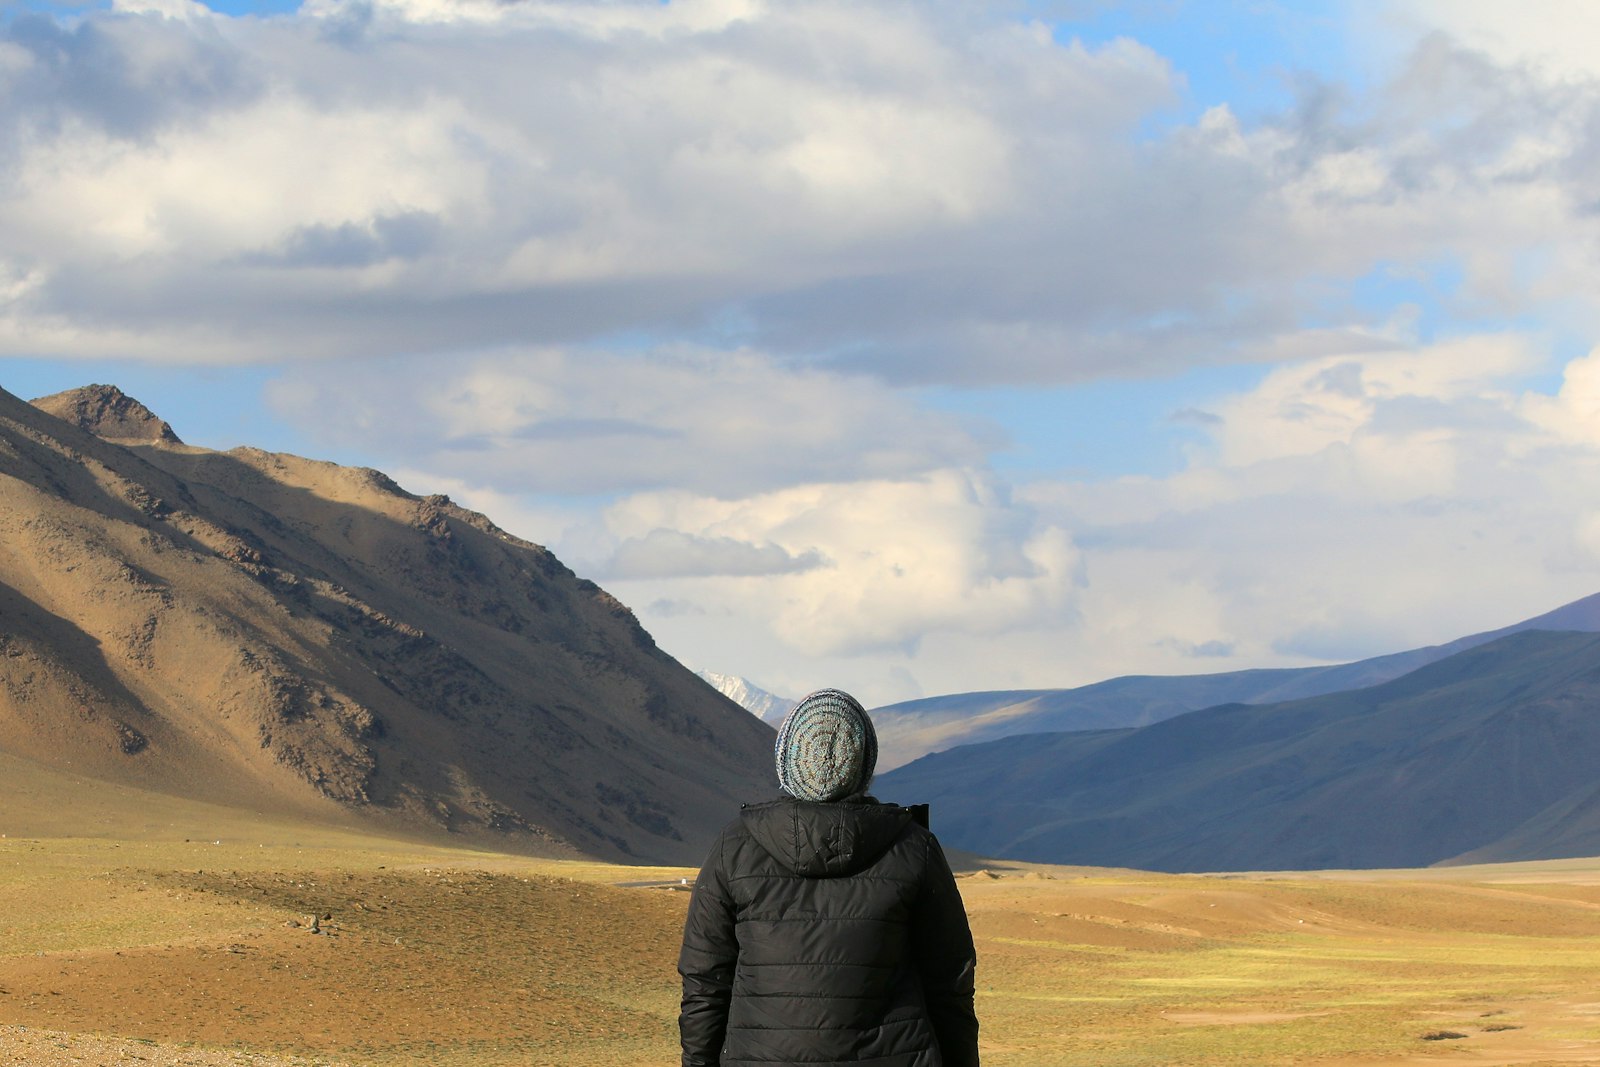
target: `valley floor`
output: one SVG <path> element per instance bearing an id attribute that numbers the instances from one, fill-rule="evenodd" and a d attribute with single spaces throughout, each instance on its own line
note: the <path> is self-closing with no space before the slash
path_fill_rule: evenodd
<path id="1" fill-rule="evenodd" d="M 687 895 L 675 882 L 693 872 L 542 860 L 432 848 L 210 810 L 149 805 L 106 814 L 75 834 L 45 805 L 30 822 L 15 803 L 0 813 L 0 1064 L 307 1065 L 656 1065 L 676 1061 L 676 950 Z M 1255 1064 L 1600 1064 L 1600 860 L 1427 871 L 1195 876 L 1005 865 L 960 876 L 980 951 L 978 1006 L 988 1067 Z"/>
<path id="2" fill-rule="evenodd" d="M 129 1065 L 133 1067 L 336 1067 L 329 1060 L 282 1056 L 236 1050 L 201 1049 L 191 1045 L 160 1044 L 143 1039 L 135 1040 L 36 1029 L 20 1026 L 0 1026 L 0 1063 L 12 1067 L 84 1067 L 88 1065 Z"/>

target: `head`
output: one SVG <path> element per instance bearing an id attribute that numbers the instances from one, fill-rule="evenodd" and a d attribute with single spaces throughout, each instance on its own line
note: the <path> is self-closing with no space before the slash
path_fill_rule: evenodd
<path id="1" fill-rule="evenodd" d="M 871 781 L 877 758 L 877 741 L 874 727 L 864 708 L 851 695 L 835 689 L 822 689 L 807 696 L 781 721 L 775 746 L 777 773 L 782 790 L 797 799 L 812 801 L 830 801 L 866 791 Z"/>

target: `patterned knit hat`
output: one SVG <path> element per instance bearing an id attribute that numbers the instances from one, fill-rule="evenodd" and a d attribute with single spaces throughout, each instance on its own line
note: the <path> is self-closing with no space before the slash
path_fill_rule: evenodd
<path id="1" fill-rule="evenodd" d="M 873 777 L 877 756 L 877 740 L 874 726 L 861 704 L 848 694 L 836 689 L 822 689 L 807 696 L 781 720 L 775 745 L 777 772 L 781 789 L 798 800 L 830 801 L 865 791 Z"/>

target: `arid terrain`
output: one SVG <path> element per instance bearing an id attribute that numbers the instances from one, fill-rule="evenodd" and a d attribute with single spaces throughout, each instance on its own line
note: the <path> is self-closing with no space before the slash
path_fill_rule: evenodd
<path id="1" fill-rule="evenodd" d="M 164 420 L 111 386 L 90 386 L 27 403 L 0 389 L 0 751 L 87 776 L 289 818 L 364 820 L 369 832 L 424 836 L 537 856 L 598 856 L 626 862 L 694 863 L 721 823 L 730 798 L 751 793 L 770 754 L 773 730 L 721 696 L 657 646 L 628 608 L 547 552 L 440 496 L 417 496 L 378 472 L 246 448 L 222 452 L 184 445 Z"/>
<path id="2" fill-rule="evenodd" d="M 692 871 L 530 858 L 412 844 L 103 785 L 0 755 L 0 1064 L 661 1064 L 675 1060 L 675 948 L 687 894 L 672 884 Z M 980 949 L 979 1004 L 986 1064 L 1600 1064 L 1600 861 L 1554 862 L 1423 871 L 1199 876 L 1013 865 L 962 871 L 961 883 Z"/>

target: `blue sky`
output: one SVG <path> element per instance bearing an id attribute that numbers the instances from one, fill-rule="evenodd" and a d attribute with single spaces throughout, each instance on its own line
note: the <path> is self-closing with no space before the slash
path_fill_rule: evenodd
<path id="1" fill-rule="evenodd" d="M 1508 7 L 1483 2 L 899 4 L 390 0 L 200 6 L 190 0 L 127 0 L 114 6 L 26 3 L 0 7 L 0 387 L 29 398 L 92 381 L 118 383 L 206 448 L 246 444 L 383 468 L 416 492 L 444 491 L 557 553 L 633 606 L 664 647 L 694 667 L 739 674 L 786 695 L 839 684 L 874 704 L 950 691 L 1080 684 L 1119 673 L 1172 673 L 1323 662 L 1440 641 L 1531 615 L 1600 588 L 1600 359 L 1594 349 L 1600 90 L 1591 60 L 1600 14 L 1572 0 Z"/>
<path id="2" fill-rule="evenodd" d="M 1118 38 L 1137 40 L 1169 59 L 1182 76 L 1185 89 L 1183 104 L 1173 111 L 1177 119 L 1192 122 L 1204 108 L 1228 103 L 1247 121 L 1279 113 L 1294 103 L 1296 84 L 1310 78 L 1346 86 L 1358 92 L 1376 72 L 1349 46 L 1347 3 L 1329 2 L 1282 3 L 1260 0 L 1213 3 L 1153 0 L 1143 3 L 1089 3 L 1065 6 L 1055 34 L 1064 42 L 1075 38 L 1097 47 Z"/>

